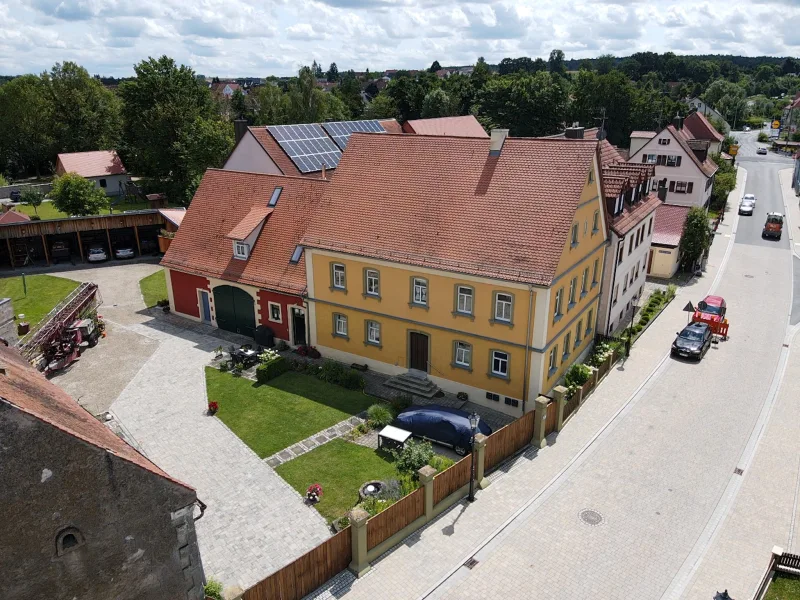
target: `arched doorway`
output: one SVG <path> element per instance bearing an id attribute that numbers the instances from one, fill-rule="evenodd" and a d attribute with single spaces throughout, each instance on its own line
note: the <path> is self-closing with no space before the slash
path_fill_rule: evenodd
<path id="1" fill-rule="evenodd" d="M 233 286 L 223 285 L 213 288 L 216 320 L 219 328 L 250 337 L 254 337 L 255 323 L 255 317 L 254 300 L 252 296 L 243 290 Z"/>

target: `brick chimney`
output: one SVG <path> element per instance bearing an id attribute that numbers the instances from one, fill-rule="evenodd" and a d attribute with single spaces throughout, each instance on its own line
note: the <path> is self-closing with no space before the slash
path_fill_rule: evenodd
<path id="1" fill-rule="evenodd" d="M 565 138 L 570 139 L 583 139 L 584 135 L 585 127 L 575 126 L 565 129 Z"/>
<path id="2" fill-rule="evenodd" d="M 507 129 L 492 129 L 490 136 L 490 148 L 489 157 L 499 157 L 500 155 L 505 141 L 508 136 L 509 130 Z"/>
<path id="3" fill-rule="evenodd" d="M 247 132 L 247 121 L 244 119 L 235 119 L 234 122 L 235 139 L 235 143 L 239 144 L 238 143 L 244 136 Z"/>
<path id="4" fill-rule="evenodd" d="M 676 130 L 681 130 L 683 126 L 683 118 L 678 115 L 677 115 L 673 118 L 672 123 Z"/>

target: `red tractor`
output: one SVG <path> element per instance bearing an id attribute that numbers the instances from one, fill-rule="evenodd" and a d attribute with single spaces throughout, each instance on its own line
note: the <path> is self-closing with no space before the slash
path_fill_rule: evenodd
<path id="1" fill-rule="evenodd" d="M 698 303 L 692 318 L 692 322 L 700 322 L 707 323 L 710 327 L 713 333 L 719 335 L 726 340 L 728 336 L 728 321 L 726 317 L 726 302 L 722 297 L 709 295 Z"/>

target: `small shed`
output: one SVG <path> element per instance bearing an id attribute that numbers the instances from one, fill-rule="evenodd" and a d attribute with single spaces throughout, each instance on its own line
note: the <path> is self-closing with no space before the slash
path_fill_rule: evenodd
<path id="1" fill-rule="evenodd" d="M 96 151 L 58 154 L 56 172 L 59 176 L 69 172 L 73 172 L 87 179 L 94 181 L 97 187 L 104 190 L 107 196 L 124 196 L 129 176 L 120 158 L 114 150 Z"/>

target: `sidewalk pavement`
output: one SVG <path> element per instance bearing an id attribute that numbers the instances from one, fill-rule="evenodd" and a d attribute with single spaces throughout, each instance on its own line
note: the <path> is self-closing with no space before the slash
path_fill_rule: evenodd
<path id="1" fill-rule="evenodd" d="M 641 389 L 658 374 L 658 368 L 668 357 L 669 346 L 665 344 L 688 320 L 682 309 L 688 300 L 695 303 L 709 292 L 723 270 L 733 244 L 732 234 L 738 221 L 737 211 L 738 201 L 744 191 L 745 173 L 741 167 L 737 187 L 731 194 L 725 221 L 719 226 L 703 276 L 678 289 L 675 299 L 635 343 L 630 357 L 614 369 L 573 417 L 563 431 L 548 438 L 549 446 L 538 451 L 529 450 L 488 477 L 493 484 L 477 494 L 477 501 L 473 504 L 463 501 L 405 540 L 373 564 L 370 572 L 357 581 L 351 573 L 344 572 L 313 593 L 308 598 L 386 599 L 405 599 L 425 595 L 453 570 L 463 564 L 478 548 L 532 499 L 545 496 L 550 485 L 559 474 L 580 457 Z M 532 554 L 528 562 L 536 562 Z"/>

